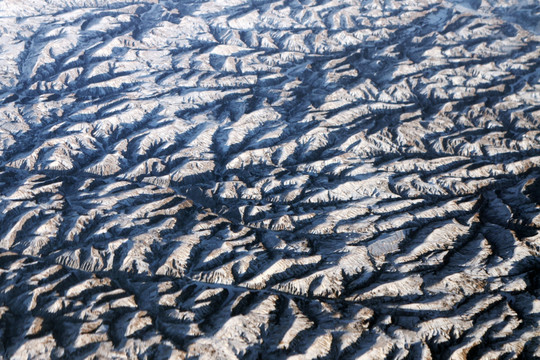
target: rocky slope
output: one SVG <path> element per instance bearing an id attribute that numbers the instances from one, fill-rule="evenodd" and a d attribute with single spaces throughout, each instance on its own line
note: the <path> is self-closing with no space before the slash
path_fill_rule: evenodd
<path id="1" fill-rule="evenodd" d="M 286 359 L 503 359 L 540 357 L 540 178 L 540 7 L 535 0 L 458 0 L 128 1 L 6 1 L 0 2 L 0 358 L 133 359 Z"/>

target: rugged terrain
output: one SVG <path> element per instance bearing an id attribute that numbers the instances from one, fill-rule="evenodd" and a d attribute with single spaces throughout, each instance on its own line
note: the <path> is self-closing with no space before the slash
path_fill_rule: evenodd
<path id="1" fill-rule="evenodd" d="M 503 359 L 540 357 L 540 4 L 533 0 L 374 0 L 208 1 L 0 0 L 0 357 L 7 359 L 132 359 L 316 359 Z"/>

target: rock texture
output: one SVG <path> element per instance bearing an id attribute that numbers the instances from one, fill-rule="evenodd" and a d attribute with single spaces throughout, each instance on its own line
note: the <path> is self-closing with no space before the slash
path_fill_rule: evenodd
<path id="1" fill-rule="evenodd" d="M 7 359 L 338 359 L 531 359 L 540 356 L 540 26 L 539 6 L 535 0 L 383 0 L 201 1 L 9 0 L 0 2 L 0 357 Z"/>

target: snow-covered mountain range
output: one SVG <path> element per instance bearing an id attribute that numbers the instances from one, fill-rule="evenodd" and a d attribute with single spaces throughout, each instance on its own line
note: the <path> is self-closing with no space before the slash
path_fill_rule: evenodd
<path id="1" fill-rule="evenodd" d="M 15 359 L 504 359 L 540 357 L 540 4 L 534 0 L 218 0 L 210 1 L 0 0 L 0 358 Z"/>

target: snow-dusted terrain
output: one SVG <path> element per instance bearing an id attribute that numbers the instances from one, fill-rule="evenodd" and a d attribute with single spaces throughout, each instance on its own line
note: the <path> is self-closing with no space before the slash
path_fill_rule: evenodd
<path id="1" fill-rule="evenodd" d="M 9 359 L 450 359 L 532 359 L 540 356 L 540 6 L 538 0 L 218 0 L 212 1 L 0 0 L 0 358 Z"/>

